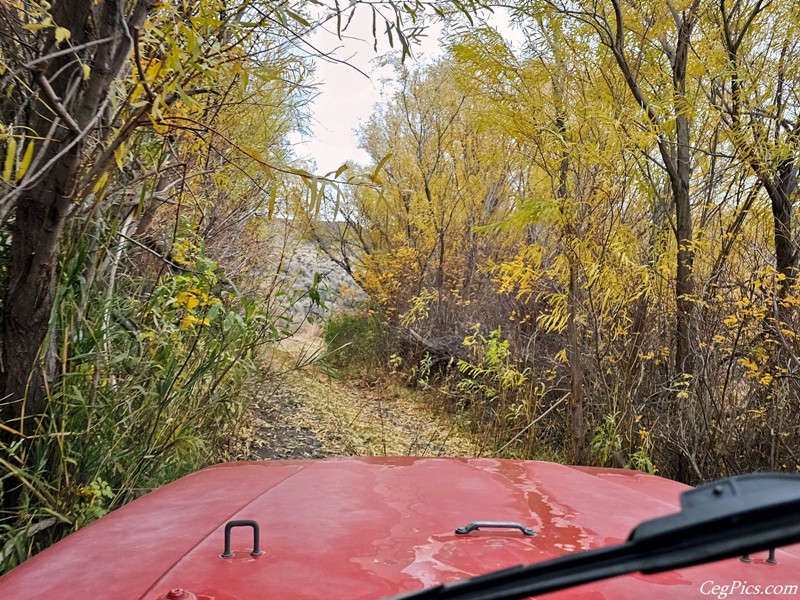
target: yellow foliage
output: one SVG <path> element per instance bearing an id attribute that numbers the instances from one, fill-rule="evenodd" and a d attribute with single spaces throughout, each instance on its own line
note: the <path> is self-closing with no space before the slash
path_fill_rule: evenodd
<path id="1" fill-rule="evenodd" d="M 435 290 L 423 290 L 419 295 L 411 298 L 411 306 L 401 317 L 401 324 L 405 327 L 410 327 L 415 323 L 422 320 L 427 319 L 429 306 L 439 298 L 439 293 Z"/>
<path id="2" fill-rule="evenodd" d="M 189 291 L 190 292 L 179 292 L 174 303 L 178 306 L 185 306 L 187 310 L 191 311 L 199 305 L 200 301 L 197 297 L 193 292 Z"/>
<path id="3" fill-rule="evenodd" d="M 191 314 L 187 314 L 181 321 L 181 328 L 189 328 L 196 325 L 206 326 L 210 324 L 209 320 L 205 318 L 199 318 Z"/>
<path id="4" fill-rule="evenodd" d="M 189 239 L 184 238 L 178 241 L 173 245 L 172 252 L 172 259 L 176 264 L 193 268 L 196 266 L 196 262 L 200 252 L 199 246 Z"/>
<path id="5" fill-rule="evenodd" d="M 17 143 L 15 137 L 8 137 L 6 154 L 2 176 L 3 181 L 8 182 L 11 178 L 16 159 Z"/>
<path id="6" fill-rule="evenodd" d="M 67 29 L 63 27 L 57 26 L 55 29 L 55 38 L 57 43 L 67 40 L 71 38 L 71 32 Z"/>

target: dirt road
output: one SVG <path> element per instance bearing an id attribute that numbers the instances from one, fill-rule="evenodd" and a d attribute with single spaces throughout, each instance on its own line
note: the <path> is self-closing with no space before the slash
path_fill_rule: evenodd
<path id="1" fill-rule="evenodd" d="M 256 401 L 250 415 L 243 422 L 235 448 L 238 459 L 316 458 L 332 455 L 369 455 L 466 456 L 475 455 L 476 448 L 466 435 L 460 432 L 455 422 L 436 414 L 422 406 L 410 390 L 383 380 L 368 377 L 354 382 L 331 377 L 316 363 L 297 369 L 291 367 L 319 355 L 321 340 L 312 329 L 287 340 L 270 354 L 263 367 L 263 378 L 255 392 Z"/>

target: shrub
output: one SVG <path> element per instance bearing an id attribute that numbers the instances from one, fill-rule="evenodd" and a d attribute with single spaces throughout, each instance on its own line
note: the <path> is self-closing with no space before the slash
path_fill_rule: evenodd
<path id="1" fill-rule="evenodd" d="M 207 464 L 222 438 L 228 435 L 247 407 L 242 387 L 252 369 L 255 349 L 277 335 L 276 323 L 262 305 L 221 284 L 216 265 L 197 248 L 193 260 L 181 259 L 186 268 L 178 273 L 166 273 L 157 279 L 117 276 L 113 295 L 101 285 L 88 289 L 77 262 L 65 264 L 52 326 L 59 350 L 60 376 L 51 388 L 46 408 L 27 438 L 0 443 L 0 489 L 15 490 L 20 498 L 0 516 L 0 572 L 8 570 L 42 548 L 141 494 Z"/>
<path id="2" fill-rule="evenodd" d="M 381 311 L 370 308 L 352 313 L 345 313 L 331 317 L 326 324 L 323 337 L 328 353 L 327 361 L 333 366 L 343 368 L 358 368 L 371 369 L 386 365 L 389 358 L 389 335 L 386 321 Z"/>

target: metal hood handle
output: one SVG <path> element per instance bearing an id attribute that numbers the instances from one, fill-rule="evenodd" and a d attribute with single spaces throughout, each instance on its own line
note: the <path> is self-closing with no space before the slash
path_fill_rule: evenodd
<path id="1" fill-rule="evenodd" d="M 253 549 L 250 556 L 260 556 L 262 553 L 260 549 L 260 535 L 259 526 L 257 522 L 253 520 L 232 520 L 225 525 L 224 536 L 224 551 L 220 556 L 223 558 L 232 558 L 234 555 L 230 548 L 231 544 L 231 530 L 235 527 L 244 527 L 242 526 L 252 527 L 253 531 Z"/>
<path id="2" fill-rule="evenodd" d="M 511 528 L 520 530 L 525 536 L 535 536 L 536 532 L 531 528 L 529 528 L 520 523 L 516 522 L 490 521 L 474 521 L 463 527 L 456 528 L 455 533 L 459 535 L 464 535 L 481 528 Z"/>

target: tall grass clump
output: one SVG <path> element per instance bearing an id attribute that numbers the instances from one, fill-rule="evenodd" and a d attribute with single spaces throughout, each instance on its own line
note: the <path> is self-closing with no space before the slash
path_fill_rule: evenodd
<path id="1" fill-rule="evenodd" d="M 141 266 L 123 271 L 100 263 L 116 260 L 113 248 L 100 254 L 90 240 L 66 255 L 49 337 L 59 364 L 59 378 L 50 388 L 45 413 L 28 420 L 25 435 L 5 424 L 0 452 L 0 489 L 5 491 L 0 518 L 0 572 L 4 572 L 60 538 L 143 493 L 206 464 L 247 408 L 241 389 L 253 367 L 256 348 L 276 337 L 279 327 L 261 303 L 243 296 L 222 275 L 197 242 L 188 237 L 174 242 L 169 262 L 162 264 L 157 277 Z M 101 279 L 91 275 L 94 269 L 105 273 Z"/>
<path id="2" fill-rule="evenodd" d="M 373 308 L 365 308 L 352 313 L 344 313 L 332 316 L 326 323 L 323 336 L 328 355 L 327 362 L 336 368 L 355 369 L 373 369 L 387 365 L 390 349 L 390 337 L 386 320 L 382 312 Z"/>

